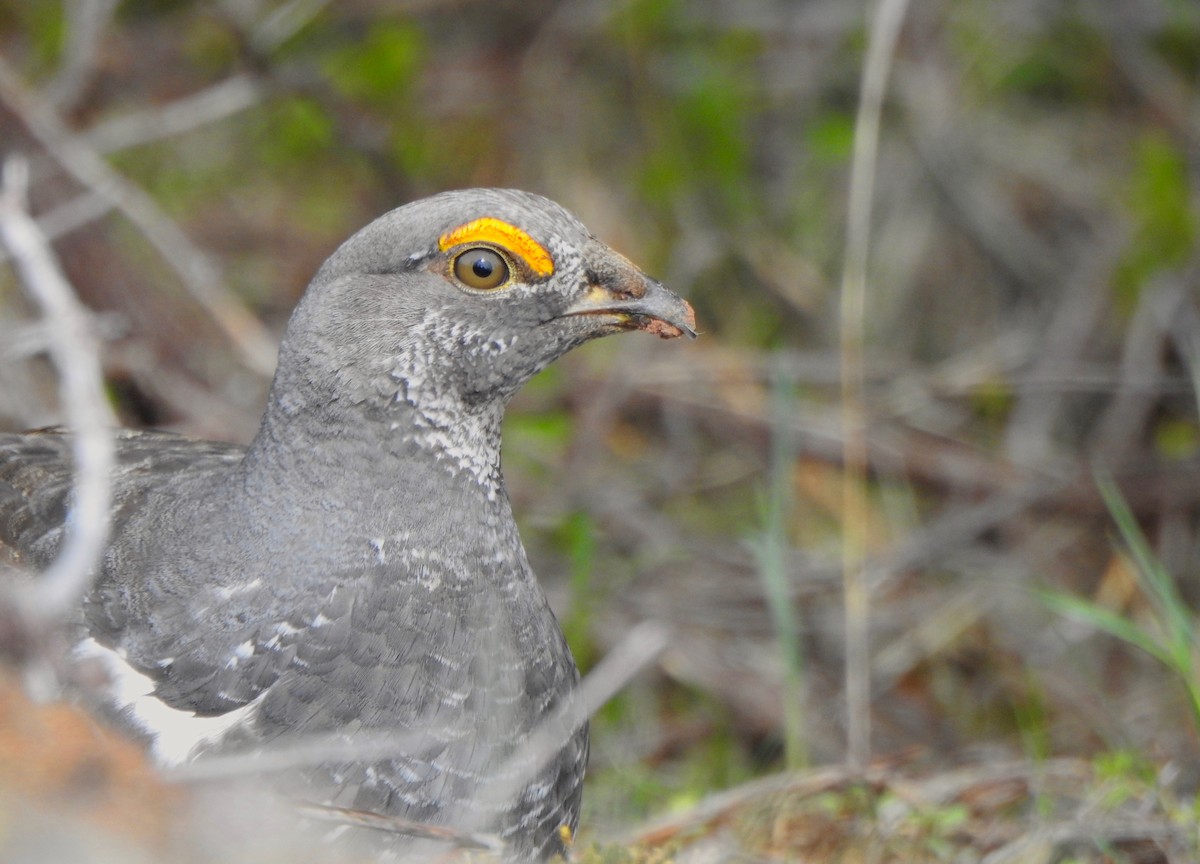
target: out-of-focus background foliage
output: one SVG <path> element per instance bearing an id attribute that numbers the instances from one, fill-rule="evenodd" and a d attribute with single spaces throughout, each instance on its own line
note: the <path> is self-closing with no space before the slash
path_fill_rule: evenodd
<path id="1" fill-rule="evenodd" d="M 846 527 L 839 373 L 839 303 L 851 156 L 871 5 L 843 0 L 456 0 L 224 0 L 0 0 L 0 143 L 30 159 L 32 205 L 82 300 L 96 312 L 112 401 L 124 421 L 245 442 L 254 432 L 276 337 L 314 269 L 341 240 L 384 210 L 443 188 L 504 184 L 546 193 L 694 303 L 704 337 L 686 345 L 627 335 L 580 350 L 539 377 L 512 405 L 505 438 L 506 474 L 527 545 L 585 668 L 643 619 L 673 626 L 672 649 L 596 718 L 583 842 L 613 843 L 653 816 L 669 822 L 639 839 L 777 860 L 1195 861 L 1200 754 L 1200 422 L 1200 6 L 1192 0 L 938 0 L 910 4 L 892 64 L 876 168 L 865 318 L 866 505 L 854 519 L 867 544 L 872 761 L 867 773 L 824 774 L 807 766 L 844 765 L 847 753 L 841 541 Z M 31 309 L 11 271 L 0 274 L 0 426 L 20 429 L 62 417 Z"/>

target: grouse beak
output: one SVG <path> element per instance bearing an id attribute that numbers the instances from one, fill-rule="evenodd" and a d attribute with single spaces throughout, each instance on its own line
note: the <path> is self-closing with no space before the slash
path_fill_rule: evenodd
<path id="1" fill-rule="evenodd" d="M 690 339 L 697 336 L 694 310 L 688 302 L 655 280 L 638 272 L 634 278 L 617 279 L 601 279 L 591 285 L 586 295 L 564 311 L 562 316 L 585 315 L 596 315 L 612 319 L 612 324 L 620 329 L 640 329 L 669 340 L 686 334 Z"/>

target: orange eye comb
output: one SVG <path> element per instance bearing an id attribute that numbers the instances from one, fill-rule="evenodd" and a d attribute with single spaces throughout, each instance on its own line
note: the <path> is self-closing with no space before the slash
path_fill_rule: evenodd
<path id="1" fill-rule="evenodd" d="M 529 270 L 540 276 L 548 276 L 554 273 L 554 263 L 549 253 L 525 231 L 513 225 L 492 217 L 483 217 L 461 225 L 443 234 L 439 239 L 439 247 L 443 252 L 450 248 L 475 242 L 490 244 L 500 247 L 524 263 Z"/>

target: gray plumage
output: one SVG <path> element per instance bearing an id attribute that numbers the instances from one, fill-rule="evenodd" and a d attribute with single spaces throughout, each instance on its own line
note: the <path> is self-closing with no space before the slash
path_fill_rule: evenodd
<path id="1" fill-rule="evenodd" d="M 122 433 L 118 439 L 112 538 L 78 620 L 78 636 L 112 651 L 153 683 L 153 697 L 172 708 L 202 716 L 245 716 L 217 747 L 251 746 L 300 733 L 379 731 L 419 735 L 421 745 L 387 759 L 324 766 L 307 774 L 298 797 L 431 823 L 498 832 L 516 857 L 546 857 L 559 849 L 559 826 L 576 827 L 588 744 L 586 726 L 572 733 L 556 756 L 531 772 L 521 794 L 493 811 L 479 812 L 487 785 L 540 721 L 565 723 L 579 674 L 557 624 L 526 560 L 500 473 L 500 426 L 506 402 L 530 377 L 566 351 L 596 336 L 639 327 L 668 337 L 692 332 L 691 307 L 591 236 L 573 216 L 547 199 L 511 190 L 464 190 L 416 202 L 382 216 L 342 245 L 320 269 L 290 319 L 261 429 L 248 449 L 153 433 Z M 69 438 L 56 432 L 0 436 L 0 544 L 9 557 L 33 569 L 52 561 L 68 518 L 70 482 Z M 552 274 L 529 265 L 526 253 L 485 238 L 443 248 L 448 231 L 484 217 L 523 229 L 552 259 Z M 497 251 L 512 272 L 510 280 L 494 290 L 470 288 L 456 280 L 454 262 L 464 249 Z"/>

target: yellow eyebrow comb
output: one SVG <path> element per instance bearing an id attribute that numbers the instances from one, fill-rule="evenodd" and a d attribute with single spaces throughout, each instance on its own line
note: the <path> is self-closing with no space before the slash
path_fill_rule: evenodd
<path id="1" fill-rule="evenodd" d="M 531 271 L 540 276 L 548 276 L 554 273 L 554 263 L 549 253 L 532 237 L 520 228 L 493 217 L 483 217 L 463 224 L 441 235 L 438 247 L 443 251 L 453 247 L 474 242 L 490 243 L 501 247 L 519 258 Z"/>

